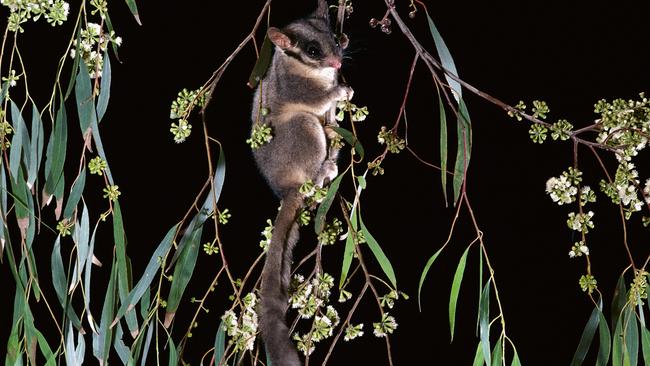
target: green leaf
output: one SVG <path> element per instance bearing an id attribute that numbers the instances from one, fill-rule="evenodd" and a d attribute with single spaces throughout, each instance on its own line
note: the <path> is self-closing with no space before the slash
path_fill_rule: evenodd
<path id="1" fill-rule="evenodd" d="M 364 151 L 363 147 L 360 142 L 357 138 L 352 132 L 340 127 L 331 127 L 334 131 L 344 138 L 347 143 L 352 146 L 359 155 L 362 160 L 364 157 Z"/>
<path id="2" fill-rule="evenodd" d="M 54 126 L 52 130 L 50 139 L 47 150 L 46 173 L 47 178 L 44 188 L 44 202 L 47 204 L 52 195 L 55 193 L 62 180 L 64 163 L 65 163 L 67 144 L 67 116 L 65 107 L 62 103 L 57 112 Z"/>
<path id="3" fill-rule="evenodd" d="M 179 364 L 178 359 L 178 353 L 175 345 L 170 335 L 168 335 L 168 340 L 167 344 L 169 348 L 169 356 L 168 365 L 171 366 L 176 366 Z"/>
<path id="4" fill-rule="evenodd" d="M 357 211 L 353 210 L 351 213 L 350 222 L 351 226 L 348 229 L 344 251 L 341 274 L 339 284 L 339 289 L 343 288 L 351 265 L 354 254 L 355 246 L 354 241 L 354 237 L 357 231 Z"/>
<path id="5" fill-rule="evenodd" d="M 577 366 L 582 365 L 592 343 L 594 335 L 599 324 L 600 318 L 599 314 L 601 313 L 600 307 L 602 307 L 602 301 L 599 301 L 599 307 L 594 308 L 583 331 L 581 338 L 570 365 L 573 366 Z"/>
<path id="6" fill-rule="evenodd" d="M 23 146 L 26 152 L 29 147 L 29 143 L 24 146 L 25 138 L 29 135 L 23 118 L 18 108 L 15 103 L 11 100 L 11 109 L 12 123 L 14 130 L 14 135 L 11 141 L 11 145 L 9 155 L 9 169 L 14 182 L 16 181 L 20 167 Z"/>
<path id="7" fill-rule="evenodd" d="M 482 344 L 483 343 L 479 342 L 475 355 L 472 365 L 475 366 L 480 366 L 484 365 L 484 358 L 482 348 L 483 350 Z"/>
<path id="8" fill-rule="evenodd" d="M 445 205 L 447 205 L 447 170 L 448 152 L 447 141 L 448 143 L 446 114 L 443 102 L 439 93 L 438 94 L 440 117 L 440 152 L 441 166 L 440 164 L 441 172 L 441 181 Z"/>
<path id="9" fill-rule="evenodd" d="M 184 246 L 175 267 L 173 274 L 173 278 L 167 302 L 165 321 L 165 326 L 169 327 L 179 305 L 182 299 L 183 294 L 193 274 L 199 251 L 202 232 L 202 225 L 194 230 Z M 183 240 L 186 240 L 184 235 Z"/>
<path id="10" fill-rule="evenodd" d="M 195 229 L 201 227 L 214 210 L 214 206 L 218 201 L 225 181 L 226 163 L 224 149 L 220 146 L 220 150 L 219 157 L 211 189 L 200 210 L 189 223 L 174 255 L 167 265 L 170 266 L 174 264 L 183 250 L 185 245 L 189 242 L 190 238 L 193 234 Z"/>
<path id="11" fill-rule="evenodd" d="M 90 126 L 97 125 L 97 118 L 93 92 L 93 86 L 86 65 L 80 63 L 78 69 L 78 73 L 75 85 L 75 92 L 77 108 L 81 131 L 81 133 L 85 135 Z"/>
<path id="12" fill-rule="evenodd" d="M 139 16 L 139 14 L 137 6 L 135 0 L 126 0 L 126 2 L 138 25 L 142 25 Z"/>
<path id="13" fill-rule="evenodd" d="M 433 21 L 425 9 L 430 30 L 434 40 L 435 45 L 443 67 L 453 75 L 458 76 L 455 64 L 451 55 L 445 43 Z M 462 98 L 462 89 L 459 83 L 453 79 L 445 72 L 445 77 L 450 87 L 454 91 L 453 95 L 458 102 L 461 96 Z"/>
<path id="14" fill-rule="evenodd" d="M 21 231 L 23 238 L 25 238 L 27 234 L 26 230 L 29 222 L 28 218 L 30 211 L 29 212 L 28 195 L 27 186 L 24 177 L 22 169 L 18 169 L 17 174 L 14 178 L 15 182 L 11 180 L 12 191 L 15 205 L 14 207 L 16 216 L 18 221 L 18 225 Z"/>
<path id="15" fill-rule="evenodd" d="M 502 347 L 503 343 L 503 339 L 499 338 L 492 352 L 492 359 L 491 366 L 499 366 L 503 364 L 503 349 Z"/>
<path id="16" fill-rule="evenodd" d="M 381 268 L 388 278 L 395 289 L 397 288 L 396 279 L 393 268 L 390 262 L 386 256 L 378 243 L 375 239 L 370 233 L 367 229 L 362 220 L 359 216 L 360 227 L 365 239 L 373 254 L 379 263 Z"/>
<path id="17" fill-rule="evenodd" d="M 148 326 L 149 329 L 146 336 L 145 343 L 141 360 L 141 366 L 145 366 L 146 364 L 148 352 L 150 348 L 154 327 L 155 326 Z"/>
<path id="18" fill-rule="evenodd" d="M 479 305 L 479 332 L 485 364 L 490 365 L 491 356 L 490 353 L 490 341 L 489 343 L 490 323 L 489 307 L 490 299 L 490 280 L 488 279 L 483 287 L 482 294 Z"/>
<path id="19" fill-rule="evenodd" d="M 511 366 L 521 366 L 521 362 L 519 358 L 518 353 L 516 349 L 513 344 L 513 357 L 512 361 Z"/>
<path id="20" fill-rule="evenodd" d="M 113 318 L 116 290 L 117 264 L 114 260 L 111 267 L 111 271 L 102 309 L 101 322 L 97 333 L 93 333 L 93 355 L 99 360 L 100 364 L 105 364 L 108 358 L 112 337 L 112 333 L 110 330 L 110 323 Z"/>
<path id="21" fill-rule="evenodd" d="M 117 265 L 118 290 L 121 303 L 125 303 L 130 290 L 130 280 L 128 263 L 128 258 L 126 254 L 126 240 L 121 209 L 119 202 L 116 200 L 113 204 L 113 235 L 115 243 L 115 254 Z M 138 334 L 139 328 L 135 314 L 132 312 L 125 315 L 129 330 L 134 337 Z"/>
<path id="22" fill-rule="evenodd" d="M 249 88 L 256 88 L 259 82 L 264 76 L 270 64 L 272 56 L 273 45 L 268 36 L 265 36 L 261 47 L 259 56 L 249 77 L 248 84 Z"/>
<path id="23" fill-rule="evenodd" d="M 71 93 L 76 81 L 77 73 L 73 72 L 70 72 L 70 80 L 69 80 L 65 95 L 64 100 L 67 100 Z M 79 66 L 81 58 L 81 52 L 76 52 L 73 64 L 71 70 L 77 70 Z M 82 28 L 80 25 L 77 30 L 75 45 L 81 45 L 81 34 Z"/>
<path id="24" fill-rule="evenodd" d="M 452 284 L 449 301 L 449 305 L 448 309 L 449 315 L 449 319 L 451 338 L 451 342 L 453 342 L 454 331 L 455 327 L 455 318 L 457 301 L 461 284 L 462 282 L 464 271 L 465 269 L 467 256 L 470 246 L 468 246 L 461 257 L 456 270 Z"/>
<path id="25" fill-rule="evenodd" d="M 457 124 L 457 152 L 455 164 L 453 181 L 454 199 L 454 203 L 457 204 L 460 196 L 461 190 L 470 159 L 472 139 L 471 134 L 471 123 L 467 109 L 462 98 L 459 101 L 458 117 Z"/>
<path id="26" fill-rule="evenodd" d="M 603 314 L 601 309 L 599 309 L 599 349 L 597 361 L 596 366 L 607 366 L 610 356 L 611 338 L 610 331 L 605 318 Z M 599 302 L 599 305 L 602 309 L 602 298 Z"/>
<path id="27" fill-rule="evenodd" d="M 639 302 L 639 325 L 641 329 L 641 340 L 643 356 L 645 366 L 650 366 L 650 332 L 646 327 L 642 306 Z"/>
<path id="28" fill-rule="evenodd" d="M 421 292 L 422 286 L 430 268 L 444 248 L 444 246 L 443 246 L 430 257 L 427 262 L 424 268 L 420 277 L 418 289 L 418 307 L 421 312 Z"/>
<path id="29" fill-rule="evenodd" d="M 639 333 L 636 319 L 636 315 L 631 305 L 625 312 L 625 327 L 626 325 L 625 334 L 625 340 L 624 340 L 627 352 L 629 356 L 630 362 L 630 366 L 636 366 L 638 361 L 639 339 Z"/>
<path id="30" fill-rule="evenodd" d="M 59 301 L 64 309 L 66 305 L 66 289 L 67 285 L 66 276 L 61 253 L 60 246 L 60 236 L 57 236 L 53 248 L 51 256 L 51 262 L 52 280 L 56 295 Z"/>
<path id="31" fill-rule="evenodd" d="M 225 345 L 226 341 L 225 326 L 222 320 L 218 327 L 218 332 L 217 330 L 214 346 L 214 364 L 219 365 L 224 356 L 225 352 Z"/>
<path id="32" fill-rule="evenodd" d="M 126 345 L 123 340 L 123 330 L 119 322 L 116 327 L 114 344 L 113 345 L 114 348 L 119 357 L 122 364 L 127 364 L 130 354 L 130 350 Z"/>
<path id="33" fill-rule="evenodd" d="M 611 329 L 616 329 L 620 315 L 621 315 L 626 302 L 626 294 L 627 292 L 625 282 L 624 274 L 621 274 L 617 282 L 612 301 L 612 318 Z"/>
<path id="34" fill-rule="evenodd" d="M 150 260 L 147 265 L 141 278 L 122 303 L 113 322 L 112 326 L 116 324 L 125 313 L 133 309 L 150 285 L 169 250 L 173 241 L 174 235 L 177 229 L 177 225 L 170 229 L 151 256 Z"/>
<path id="35" fill-rule="evenodd" d="M 86 171 L 84 166 L 79 175 L 73 185 L 70 192 L 64 211 L 63 217 L 68 219 L 72 217 L 82 195 L 85 185 L 86 175 Z"/>
<path id="36" fill-rule="evenodd" d="M 104 58 L 99 97 L 98 98 L 96 110 L 97 112 L 98 123 L 101 121 L 106 111 L 108 103 L 110 97 L 111 75 L 111 68 L 110 59 L 108 53 L 108 49 L 104 54 Z"/>
<path id="37" fill-rule="evenodd" d="M 32 113 L 31 134 L 29 156 L 28 175 L 27 184 L 30 189 L 34 184 L 37 178 L 41 163 L 44 141 L 44 134 L 43 125 L 38 110 L 33 103 Z"/>
<path id="38" fill-rule="evenodd" d="M 328 188 L 328 191 L 326 196 L 318 207 L 314 222 L 315 233 L 318 234 L 323 230 L 327 214 L 330 208 L 336 194 L 339 188 L 340 183 L 344 175 L 340 175 L 332 181 Z"/>

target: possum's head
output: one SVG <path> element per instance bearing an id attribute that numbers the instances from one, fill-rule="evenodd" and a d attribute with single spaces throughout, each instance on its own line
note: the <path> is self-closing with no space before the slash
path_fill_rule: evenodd
<path id="1" fill-rule="evenodd" d="M 297 20 L 281 29 L 270 27 L 268 31 L 268 35 L 273 44 L 286 55 L 295 59 L 307 67 L 320 71 L 336 73 L 340 68 L 342 63 L 343 51 L 347 46 L 348 40 L 345 35 L 337 36 L 331 29 L 326 1 L 320 0 L 318 8 L 308 17 Z"/>

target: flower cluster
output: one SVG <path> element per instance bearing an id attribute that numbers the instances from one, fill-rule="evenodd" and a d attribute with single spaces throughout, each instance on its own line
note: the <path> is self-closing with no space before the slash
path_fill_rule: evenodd
<path id="1" fill-rule="evenodd" d="M 360 107 L 346 100 L 338 101 L 336 108 L 337 108 L 337 112 L 335 116 L 335 119 L 340 122 L 344 119 L 346 113 L 350 114 L 352 122 L 360 122 L 365 120 L 369 113 L 366 106 Z"/>
<path id="2" fill-rule="evenodd" d="M 551 177 L 546 183 L 546 191 L 550 196 L 552 200 L 560 205 L 567 204 L 575 202 L 578 191 L 578 185 L 582 180 L 582 172 L 570 166 L 567 171 L 565 171 L 558 177 Z M 595 201 L 595 196 L 590 187 L 586 186 L 581 189 L 581 205 L 585 202 L 591 202 Z"/>
<path id="3" fill-rule="evenodd" d="M 273 228 L 273 224 L 271 220 L 267 219 L 266 221 L 267 225 L 261 233 L 263 237 L 259 244 L 263 251 L 266 252 L 268 249 L 271 242 Z"/>
<path id="4" fill-rule="evenodd" d="M 551 137 L 555 140 L 559 139 L 563 141 L 568 140 L 570 137 L 571 132 L 574 126 L 565 119 L 560 119 L 555 123 L 550 126 L 551 133 Z"/>
<path id="5" fill-rule="evenodd" d="M 529 135 L 531 139 L 533 142 L 541 144 L 546 140 L 548 130 L 545 125 L 539 123 L 535 123 L 533 124 L 532 124 L 529 130 Z"/>
<path id="6" fill-rule="evenodd" d="M 362 329 L 363 329 L 363 323 L 361 323 L 356 325 L 350 324 L 345 330 L 344 341 L 349 341 L 358 337 L 362 337 L 364 333 Z"/>
<path id="7" fill-rule="evenodd" d="M 97 156 L 89 161 L 88 166 L 91 175 L 92 174 L 96 174 L 100 176 L 104 175 L 103 174 L 103 171 L 107 168 L 107 164 L 106 160 L 102 159 L 101 157 Z"/>
<path id="8" fill-rule="evenodd" d="M 191 134 L 192 127 L 189 123 L 187 119 L 195 107 L 204 107 L 207 99 L 208 93 L 204 92 L 200 89 L 190 91 L 184 88 L 178 94 L 176 99 L 172 102 L 170 110 L 170 119 L 178 119 L 178 123 L 171 122 L 170 132 L 174 135 L 174 142 L 181 143 L 185 141 Z"/>
<path id="9" fill-rule="evenodd" d="M 339 236 L 343 231 L 342 225 L 341 221 L 336 218 L 334 218 L 332 222 L 327 224 L 322 231 L 318 234 L 318 240 L 319 244 L 324 245 L 333 245 L 336 241 Z"/>
<path id="10" fill-rule="evenodd" d="M 585 275 L 582 275 L 579 280 L 579 284 L 582 290 L 582 291 L 587 292 L 592 295 L 593 291 L 597 288 L 597 281 L 593 275 L 589 274 Z"/>
<path id="11" fill-rule="evenodd" d="M 305 197 L 307 205 L 311 205 L 317 203 L 321 203 L 326 196 L 328 191 L 327 187 L 321 187 L 315 184 L 311 180 L 307 180 L 299 189 L 299 192 Z"/>
<path id="12" fill-rule="evenodd" d="M 580 241 L 575 243 L 572 247 L 570 252 L 569 253 L 569 257 L 572 258 L 579 256 L 582 256 L 583 254 L 588 256 L 589 254 L 589 249 L 586 245 L 584 241 Z"/>
<path id="13" fill-rule="evenodd" d="M 102 197 L 107 198 L 111 201 L 116 201 L 117 199 L 121 194 L 117 185 L 109 185 L 103 189 L 104 195 Z"/>
<path id="14" fill-rule="evenodd" d="M 10 13 L 7 22 L 9 31 L 22 33 L 24 30 L 21 25 L 31 19 L 35 21 L 39 20 L 42 16 L 47 22 L 53 26 L 60 25 L 66 20 L 69 13 L 69 5 L 66 1 L 60 0 L 0 0 L 0 4 L 9 8 Z"/>
<path id="15" fill-rule="evenodd" d="M 101 78 L 103 69 L 103 54 L 107 49 L 109 44 L 112 43 L 119 47 L 122 43 L 122 38 L 115 35 L 114 31 L 106 33 L 100 24 L 92 23 L 87 23 L 86 28 L 81 30 L 80 39 L 76 42 L 75 47 L 70 50 L 70 57 L 74 58 L 79 57 L 83 60 L 88 69 L 89 74 L 91 78 Z"/>
<path id="16" fill-rule="evenodd" d="M 227 207 L 226 209 L 225 209 L 218 214 L 218 219 L 219 223 L 223 225 L 227 224 L 229 220 L 232 216 Z"/>
<path id="17" fill-rule="evenodd" d="M 648 298 L 647 285 L 647 278 L 649 274 L 648 272 L 642 269 L 635 269 L 635 276 L 630 286 L 629 296 L 629 300 L 631 304 L 635 305 L 642 305 L 644 304 L 643 300 Z"/>
<path id="18" fill-rule="evenodd" d="M 381 145 L 386 144 L 389 151 L 393 153 L 398 153 L 405 148 L 406 144 L 404 139 L 399 138 L 399 137 L 393 130 L 389 130 L 384 126 L 382 126 L 380 131 L 378 135 L 378 141 Z"/>
<path id="19" fill-rule="evenodd" d="M 392 334 L 398 325 L 394 317 L 385 312 L 382 316 L 380 322 L 373 323 L 373 334 L 377 337 L 385 337 L 389 334 Z"/>
<path id="20" fill-rule="evenodd" d="M 335 308 L 327 304 L 334 284 L 334 278 L 330 275 L 326 273 L 316 275 L 311 281 L 306 281 L 302 275 L 296 274 L 292 279 L 290 287 L 290 297 L 289 302 L 292 308 L 297 309 L 300 317 L 304 319 L 314 318 L 310 332 L 303 335 L 295 332 L 292 337 L 296 342 L 298 350 L 307 355 L 311 354 L 315 348 L 315 343 L 331 337 L 334 329 L 340 323 L 340 318 Z"/>
<path id="21" fill-rule="evenodd" d="M 508 116 L 515 118 L 519 121 L 523 119 L 520 113 L 517 112 L 525 112 L 526 108 L 526 106 L 524 102 L 520 100 L 514 107 L 516 111 L 510 110 L 507 112 Z"/>
<path id="22" fill-rule="evenodd" d="M 578 213 L 572 212 L 568 214 L 567 224 L 570 229 L 581 232 L 587 234 L 590 228 L 594 228 L 594 224 L 592 220 L 594 213 L 593 211 L 590 211 L 586 213 Z"/>
<path id="23" fill-rule="evenodd" d="M 229 344 L 233 345 L 236 351 L 253 350 L 255 340 L 258 326 L 258 317 L 255 308 L 258 300 L 254 293 L 248 293 L 242 300 L 244 307 L 239 318 L 233 310 L 227 310 L 221 318 L 226 331 L 227 335 L 231 337 Z"/>
<path id="24" fill-rule="evenodd" d="M 253 127 L 250 138 L 246 140 L 246 143 L 250 145 L 252 149 L 256 149 L 267 143 L 269 143 L 272 139 L 272 128 L 267 124 L 256 123 Z"/>
<path id="25" fill-rule="evenodd" d="M 639 100 L 630 100 L 616 99 L 610 103 L 604 100 L 597 102 L 594 109 L 601 117 L 599 122 L 600 132 L 597 138 L 598 142 L 616 149 L 616 156 L 619 161 L 628 161 L 646 147 L 648 142 L 648 135 L 650 132 L 650 102 L 642 93 Z"/>

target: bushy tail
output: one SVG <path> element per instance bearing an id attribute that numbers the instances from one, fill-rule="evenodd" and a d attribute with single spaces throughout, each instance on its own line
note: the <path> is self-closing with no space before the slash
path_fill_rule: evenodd
<path id="1" fill-rule="evenodd" d="M 260 309 L 259 320 L 261 335 L 273 366 L 298 366 L 302 365 L 294 345 L 290 340 L 289 329 L 286 323 L 285 317 L 288 304 L 288 288 L 290 280 L 293 248 L 298 240 L 298 226 L 296 222 L 297 215 L 302 203 L 302 196 L 297 189 L 289 192 L 285 196 L 282 202 L 281 208 L 275 220 L 271 241 L 266 255 L 266 259 L 262 274 L 260 297 Z"/>

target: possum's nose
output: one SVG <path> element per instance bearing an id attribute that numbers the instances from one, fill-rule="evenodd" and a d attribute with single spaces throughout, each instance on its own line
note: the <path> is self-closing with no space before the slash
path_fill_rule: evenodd
<path id="1" fill-rule="evenodd" d="M 341 68 L 341 60 L 336 58 L 332 58 L 327 61 L 327 65 L 334 68 L 338 70 L 339 69 Z"/>

